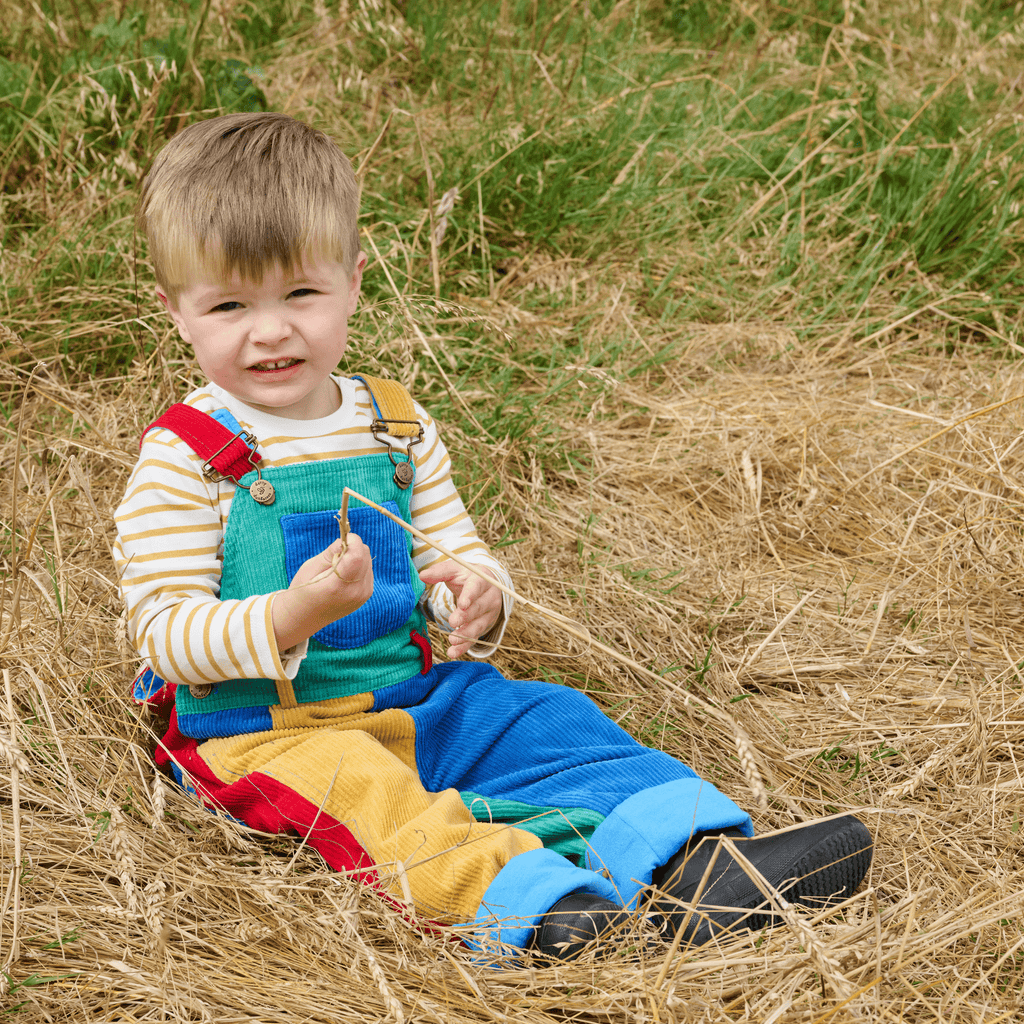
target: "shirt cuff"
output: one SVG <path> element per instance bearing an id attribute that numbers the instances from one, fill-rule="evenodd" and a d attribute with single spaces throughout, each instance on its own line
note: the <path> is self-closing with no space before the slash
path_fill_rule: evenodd
<path id="1" fill-rule="evenodd" d="M 308 652 L 308 638 L 279 653 L 280 661 L 284 671 L 285 679 L 294 680 L 304 659 Z"/>
<path id="2" fill-rule="evenodd" d="M 280 674 L 273 676 L 278 679 L 294 680 L 304 659 L 308 652 L 309 639 L 305 639 L 282 651 L 278 651 L 276 636 L 274 632 L 272 613 L 273 600 L 280 591 L 268 595 L 265 617 L 267 630 L 267 639 L 275 664 L 275 668 Z"/>
<path id="3" fill-rule="evenodd" d="M 494 625 L 470 647 L 467 653 L 472 657 L 478 659 L 485 659 L 491 656 L 499 646 L 515 604 L 515 597 L 502 591 L 502 608 Z M 428 616 L 443 632 L 451 632 L 451 628 L 448 624 L 448 616 L 455 610 L 456 604 L 454 596 L 444 583 L 435 585 L 429 592 L 425 610 Z M 505 568 L 495 561 L 470 562 L 470 564 L 489 571 L 504 586 L 514 591 L 513 583 Z"/>

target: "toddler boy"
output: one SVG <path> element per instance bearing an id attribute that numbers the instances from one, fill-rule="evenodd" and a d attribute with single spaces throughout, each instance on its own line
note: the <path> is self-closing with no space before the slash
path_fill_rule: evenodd
<path id="1" fill-rule="evenodd" d="M 850 895 L 870 865 L 870 835 L 856 818 L 842 817 L 753 840 L 749 816 L 686 765 L 634 741 L 580 692 L 550 683 L 510 681 L 479 659 L 432 664 L 426 619 L 450 631 L 448 657 L 486 658 L 500 639 L 513 602 L 487 580 L 446 558 L 367 505 L 350 500 L 347 544 L 340 542 L 337 512 L 347 485 L 509 588 L 509 576 L 479 539 L 451 480 L 448 456 L 429 415 L 394 382 L 336 376 L 366 261 L 357 241 L 358 190 L 351 165 L 326 135 L 281 114 L 233 114 L 197 123 L 178 134 L 158 156 L 143 186 L 138 222 L 148 236 L 159 296 L 208 380 L 148 428 L 117 521 L 116 555 L 132 638 L 147 667 L 136 683 L 138 698 L 174 706 L 158 758 L 198 799 L 260 830 L 301 833 L 334 869 L 351 871 L 412 904 L 425 919 L 474 924 L 473 941 L 534 948 L 547 957 L 570 958 L 655 894 L 652 909 L 693 943 L 770 920 L 762 894 L 728 851 L 738 849 L 789 900 L 815 906 Z"/>

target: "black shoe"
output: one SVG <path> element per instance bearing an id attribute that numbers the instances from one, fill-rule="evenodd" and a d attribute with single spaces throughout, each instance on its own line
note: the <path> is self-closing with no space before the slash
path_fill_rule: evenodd
<path id="1" fill-rule="evenodd" d="M 775 921 L 772 913 L 749 913 L 769 905 L 761 891 L 716 838 L 726 834 L 757 871 L 790 902 L 818 909 L 842 901 L 852 894 L 870 867 L 872 840 L 867 828 L 852 815 L 837 819 L 815 822 L 785 833 L 750 839 L 735 829 L 728 829 L 718 834 L 696 834 L 655 876 L 655 883 L 665 895 L 655 897 L 654 907 L 666 916 L 672 937 L 685 925 L 683 939 L 691 945 L 701 945 L 726 931 L 745 928 L 757 930 Z M 698 893 L 704 873 L 714 858 L 705 883 Z"/>
<path id="2" fill-rule="evenodd" d="M 629 916 L 618 904 L 598 896 L 586 893 L 573 893 L 559 900 L 544 917 L 534 939 L 533 946 L 544 957 L 557 960 L 571 960 L 577 958 L 588 945 L 625 923 Z"/>

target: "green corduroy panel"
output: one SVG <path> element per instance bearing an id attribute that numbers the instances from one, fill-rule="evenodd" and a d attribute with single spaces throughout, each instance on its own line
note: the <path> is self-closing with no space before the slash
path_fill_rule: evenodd
<path id="1" fill-rule="evenodd" d="M 516 801 L 487 797 L 471 792 L 462 792 L 462 799 L 476 820 L 512 824 L 539 837 L 544 846 L 577 863 L 581 863 L 593 832 L 604 820 L 605 816 L 589 808 L 561 808 L 532 805 Z"/>

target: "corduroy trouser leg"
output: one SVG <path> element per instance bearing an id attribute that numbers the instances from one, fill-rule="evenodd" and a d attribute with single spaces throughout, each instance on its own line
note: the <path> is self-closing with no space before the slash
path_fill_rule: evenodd
<path id="1" fill-rule="evenodd" d="M 659 867 L 695 832 L 738 825 L 749 833 L 749 817 L 690 768 L 666 754 L 641 746 L 579 691 L 550 683 L 508 680 L 484 662 L 450 662 L 395 687 L 324 704 L 295 727 L 187 744 L 174 758 L 200 796 L 257 829 L 299 832 L 336 869 L 360 871 L 398 896 L 410 897 L 421 916 L 450 923 L 476 922 L 479 935 L 513 946 L 525 946 L 540 916 L 570 891 L 589 891 L 629 906 Z"/>

